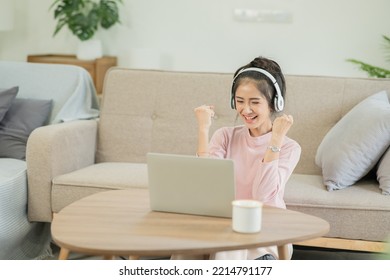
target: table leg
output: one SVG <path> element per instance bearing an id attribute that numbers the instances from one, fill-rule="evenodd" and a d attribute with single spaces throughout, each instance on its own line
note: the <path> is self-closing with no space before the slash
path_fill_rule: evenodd
<path id="1" fill-rule="evenodd" d="M 278 249 L 279 260 L 287 260 L 288 258 L 289 252 L 288 248 L 288 244 L 284 245 L 282 245 L 277 247 Z"/>
<path id="2" fill-rule="evenodd" d="M 62 260 L 67 260 L 70 252 L 69 250 L 63 247 L 61 247 L 59 254 L 59 258 L 57 259 Z"/>

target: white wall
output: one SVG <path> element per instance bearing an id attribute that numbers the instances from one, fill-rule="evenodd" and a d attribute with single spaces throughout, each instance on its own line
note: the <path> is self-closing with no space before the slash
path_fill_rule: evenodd
<path id="1" fill-rule="evenodd" d="M 123 0 L 122 13 L 122 24 L 107 31 L 103 30 L 98 35 L 103 41 L 105 54 L 118 56 L 120 67 L 146 67 L 182 71 L 211 71 L 232 72 L 259 54 L 277 60 L 287 74 L 327 75 L 332 76 L 367 76 L 353 65 L 345 61 L 348 58 L 357 58 L 376 65 L 390 68 L 389 63 L 385 61 L 385 54 L 381 35 L 390 35 L 390 1 L 384 0 L 204 0 Z M 40 54 L 55 53 L 72 54 L 76 52 L 78 40 L 69 31 L 64 29 L 53 39 L 52 35 L 56 23 L 53 18 L 53 10 L 48 10 L 54 0 L 14 0 L 15 8 L 15 18 L 14 29 L 10 32 L 0 32 L 0 60 L 25 61 L 28 54 Z M 234 20 L 233 11 L 237 8 L 245 8 L 259 10 L 283 10 L 293 13 L 292 23 L 276 23 L 242 22 Z"/>

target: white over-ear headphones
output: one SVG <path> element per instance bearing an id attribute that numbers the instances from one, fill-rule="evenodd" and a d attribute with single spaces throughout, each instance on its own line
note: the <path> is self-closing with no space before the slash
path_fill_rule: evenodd
<path id="1" fill-rule="evenodd" d="M 276 91 L 276 95 L 274 98 L 274 108 L 276 112 L 281 112 L 284 108 L 284 99 L 281 93 L 281 90 L 275 78 L 267 71 L 261 68 L 253 67 L 249 67 L 251 68 L 245 68 L 239 71 L 235 77 L 234 76 L 233 81 L 231 95 L 231 107 L 232 109 L 236 109 L 235 102 L 234 97 L 235 99 L 235 95 L 233 91 L 234 84 L 237 77 L 241 74 L 245 72 L 252 71 L 258 72 L 263 74 L 269 78 L 273 84 Z"/>

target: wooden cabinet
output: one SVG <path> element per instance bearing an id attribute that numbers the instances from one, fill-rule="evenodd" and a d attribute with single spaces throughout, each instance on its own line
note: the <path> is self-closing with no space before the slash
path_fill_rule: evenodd
<path id="1" fill-rule="evenodd" d="M 46 55 L 29 55 L 27 58 L 27 62 L 42 63 L 67 64 L 80 66 L 86 69 L 90 74 L 92 78 L 96 88 L 97 93 L 102 94 L 104 78 L 106 73 L 109 68 L 117 65 L 117 58 L 112 56 L 106 56 L 93 60 L 81 60 L 77 59 L 75 55 L 60 55 L 48 54 Z"/>

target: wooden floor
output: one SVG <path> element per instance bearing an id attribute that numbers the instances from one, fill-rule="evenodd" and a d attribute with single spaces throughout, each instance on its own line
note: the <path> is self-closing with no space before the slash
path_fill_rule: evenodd
<path id="1" fill-rule="evenodd" d="M 365 241 L 361 240 L 355 240 L 336 238 L 321 237 L 315 239 L 309 240 L 302 242 L 296 243 L 296 245 L 309 246 L 313 247 L 326 248 L 355 251 L 374 252 L 381 253 L 386 251 L 387 244 L 384 242 Z"/>

